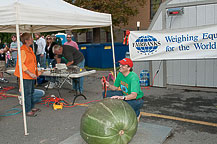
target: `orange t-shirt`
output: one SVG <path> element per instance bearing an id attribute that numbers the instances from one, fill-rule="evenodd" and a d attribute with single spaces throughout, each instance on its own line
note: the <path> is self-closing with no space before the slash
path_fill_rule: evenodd
<path id="1" fill-rule="evenodd" d="M 22 69 L 23 79 L 34 79 L 26 73 L 24 72 L 27 70 L 28 70 L 32 73 L 38 76 L 37 64 L 36 57 L 32 49 L 33 48 L 29 48 L 24 44 L 23 46 L 22 44 L 21 51 L 21 59 Z M 19 67 L 19 63 L 17 60 L 17 62 L 14 75 L 18 77 L 20 77 Z M 18 55 L 17 58 L 19 58 Z"/>

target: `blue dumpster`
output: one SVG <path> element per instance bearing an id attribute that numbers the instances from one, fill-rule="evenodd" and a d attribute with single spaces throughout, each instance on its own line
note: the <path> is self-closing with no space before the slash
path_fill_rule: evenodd
<path id="1" fill-rule="evenodd" d="M 106 56 L 104 57 L 108 57 L 107 55 L 103 54 L 103 50 L 104 48 L 102 44 L 92 44 L 92 48 L 91 46 L 87 51 L 87 55 L 88 67 L 102 68 L 106 68 L 102 66 L 103 57 Z M 107 52 L 109 52 L 108 48 L 106 52 L 105 50 L 105 54 Z"/>
<path id="2" fill-rule="evenodd" d="M 115 48 L 115 58 L 117 63 L 119 61 L 126 57 L 126 52 L 130 51 L 129 50 L 129 46 L 128 45 L 124 45 L 121 43 L 116 43 L 114 44 Z"/>
<path id="3" fill-rule="evenodd" d="M 85 58 L 85 60 L 86 66 L 90 67 L 99 68 L 112 68 L 113 66 L 113 59 L 112 48 L 111 43 L 104 43 L 102 44 L 85 44 L 79 45 L 80 50 L 83 54 Z M 126 52 L 130 50 L 129 49 L 128 46 L 126 46 L 121 43 L 116 43 L 114 44 L 115 50 L 115 58 L 116 62 L 117 62 L 125 57 Z M 116 66 L 118 66 L 118 63 L 116 63 Z"/>
<path id="4" fill-rule="evenodd" d="M 79 52 L 80 50 L 83 54 L 85 59 L 85 66 L 88 66 L 88 61 L 87 58 L 88 60 L 87 56 L 88 58 L 87 49 L 88 49 L 93 46 L 89 44 L 80 44 L 79 47 Z"/>

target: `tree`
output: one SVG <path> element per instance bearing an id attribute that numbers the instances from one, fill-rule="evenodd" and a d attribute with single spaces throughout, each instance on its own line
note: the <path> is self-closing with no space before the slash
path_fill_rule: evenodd
<path id="1" fill-rule="evenodd" d="M 8 46 L 11 42 L 11 35 L 13 34 L 9 33 L 0 33 L 0 39 L 2 43 L 7 43 Z"/>
<path id="2" fill-rule="evenodd" d="M 88 9 L 94 11 L 99 12 L 112 14 L 112 22 L 114 26 L 119 26 L 120 24 L 125 25 L 127 25 L 129 20 L 130 15 L 131 16 L 134 16 L 139 13 L 138 12 L 137 8 L 144 5 L 147 0 L 74 0 L 76 1 L 68 0 L 64 0 L 67 2 L 73 4 L 82 8 Z"/>

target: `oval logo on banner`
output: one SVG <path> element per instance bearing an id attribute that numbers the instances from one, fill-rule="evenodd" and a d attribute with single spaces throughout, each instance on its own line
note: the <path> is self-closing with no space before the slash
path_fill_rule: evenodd
<path id="1" fill-rule="evenodd" d="M 140 36 L 135 42 L 134 44 L 133 42 L 133 47 L 135 47 L 138 51 L 138 53 L 145 54 L 152 54 L 157 51 L 158 46 L 162 45 L 161 44 L 160 41 L 159 41 L 155 38 L 152 36 L 148 35 L 146 36 Z"/>

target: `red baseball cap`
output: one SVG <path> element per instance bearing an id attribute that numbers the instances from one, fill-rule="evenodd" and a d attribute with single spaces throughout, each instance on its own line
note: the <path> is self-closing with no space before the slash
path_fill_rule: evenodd
<path id="1" fill-rule="evenodd" d="M 118 62 L 122 65 L 127 65 L 132 68 L 133 67 L 133 63 L 131 59 L 129 58 L 125 58 L 121 60 Z"/>

